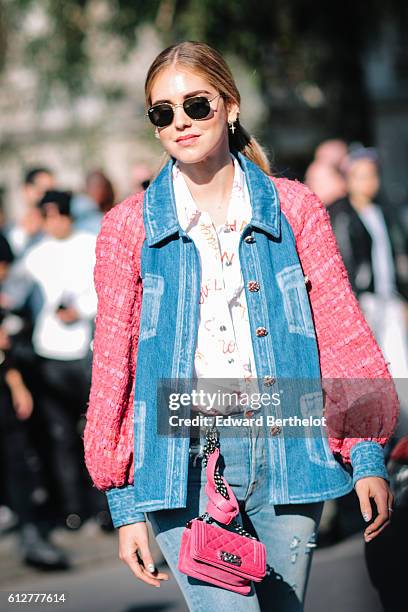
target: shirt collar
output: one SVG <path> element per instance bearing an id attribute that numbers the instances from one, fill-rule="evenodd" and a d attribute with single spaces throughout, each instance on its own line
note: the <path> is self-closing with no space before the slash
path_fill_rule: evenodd
<path id="1" fill-rule="evenodd" d="M 180 235 L 186 235 L 185 231 L 181 226 L 178 219 L 173 180 L 173 170 L 176 160 L 172 157 L 147 189 L 144 196 L 143 214 L 147 245 L 153 246 L 170 236 L 176 233 Z M 263 230 L 277 238 L 280 236 L 280 205 L 277 190 L 271 178 L 266 174 L 253 162 L 239 152 L 234 152 L 234 157 L 244 174 L 252 209 L 251 226 Z"/>

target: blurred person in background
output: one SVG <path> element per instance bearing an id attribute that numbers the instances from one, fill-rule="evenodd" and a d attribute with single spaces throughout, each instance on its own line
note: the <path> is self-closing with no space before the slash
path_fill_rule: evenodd
<path id="1" fill-rule="evenodd" d="M 348 195 L 331 205 L 328 210 L 332 225 L 349 277 L 352 287 L 358 298 L 364 314 L 388 362 L 391 373 L 395 379 L 408 379 L 408 348 L 407 341 L 406 308 L 408 297 L 408 256 L 406 238 L 389 208 L 379 206 L 375 201 L 380 187 L 378 154 L 374 149 L 360 147 L 350 152 L 343 165 L 347 186 Z"/>
<path id="2" fill-rule="evenodd" d="M 141 191 L 145 191 L 148 187 L 153 177 L 153 173 L 151 169 L 146 164 L 142 164 L 138 163 L 133 166 L 131 170 L 131 193 L 136 193 Z"/>
<path id="3" fill-rule="evenodd" d="M 42 293 L 42 305 L 34 323 L 33 340 L 34 350 L 38 358 L 39 382 L 39 408 L 49 435 L 51 466 L 60 501 L 60 506 L 67 526 L 73 528 L 80 526 L 84 509 L 83 498 L 84 481 L 80 430 L 80 417 L 85 412 L 90 383 L 90 348 L 93 331 L 93 321 L 96 311 L 96 296 L 93 284 L 93 269 L 95 261 L 95 238 L 91 233 L 74 230 L 71 212 L 71 193 L 62 191 L 47 191 L 37 206 L 43 218 L 45 237 L 40 243 L 29 250 L 19 264 L 19 275 L 36 283 Z"/>
<path id="4" fill-rule="evenodd" d="M 33 365 L 31 341 L 31 326 L 22 312 L 17 314 L 0 308 L 0 448 L 2 480 L 4 487 L 5 500 L 16 515 L 18 520 L 19 543 L 18 552 L 21 559 L 27 564 L 49 569 L 64 568 L 68 566 L 68 560 L 65 554 L 49 540 L 49 529 L 43 519 L 44 505 L 48 497 L 39 467 L 39 459 L 32 444 L 32 429 L 33 397 L 26 385 L 26 373 Z M 4 236 L 0 234 L 0 289 L 8 274 L 10 266 L 14 258 L 10 247 Z"/>
<path id="5" fill-rule="evenodd" d="M 339 199 L 328 207 L 329 216 L 352 287 L 360 303 L 363 313 L 373 332 L 387 362 L 398 392 L 401 404 L 400 418 L 395 437 L 408 432 L 407 385 L 408 381 L 408 350 L 406 321 L 405 317 L 408 294 L 408 264 L 405 238 L 389 209 L 381 207 L 375 201 L 380 188 L 378 153 L 372 148 L 356 147 L 344 158 L 341 166 L 347 186 L 347 196 Z M 338 541 L 361 530 L 363 526 L 356 497 L 353 493 L 336 500 L 336 511 L 331 523 L 329 534 L 325 535 L 329 542 Z M 387 457 L 391 447 L 387 445 L 385 453 Z"/>
<path id="6" fill-rule="evenodd" d="M 55 189 L 55 178 L 53 173 L 47 167 L 36 167 L 28 170 L 25 175 L 22 189 L 23 203 L 23 209 L 20 218 L 6 230 L 6 235 L 14 254 L 18 257 L 22 256 L 30 246 L 34 245 L 43 237 L 42 228 L 42 219 L 41 214 L 36 205 L 47 190 Z"/>
<path id="7" fill-rule="evenodd" d="M 345 178 L 340 171 L 341 164 L 347 154 L 347 146 L 345 142 L 339 139 L 332 139 L 322 142 L 316 149 L 313 162 L 309 166 L 305 175 L 305 183 L 312 191 L 316 193 L 325 205 L 329 206 L 334 202 L 339 199 L 346 196 L 347 191 Z"/>
<path id="8" fill-rule="evenodd" d="M 107 212 L 113 207 L 115 197 L 112 183 L 105 173 L 100 170 L 94 170 L 87 174 L 84 192 L 74 196 L 73 195 L 71 208 L 74 221 L 74 227 L 76 230 L 87 231 L 95 235 L 99 232 L 103 216 Z"/>

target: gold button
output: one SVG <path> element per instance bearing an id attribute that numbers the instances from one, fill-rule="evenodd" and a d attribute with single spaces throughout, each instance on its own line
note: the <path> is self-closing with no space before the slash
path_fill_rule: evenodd
<path id="1" fill-rule="evenodd" d="M 259 337 L 263 337 L 267 335 L 268 333 L 267 329 L 263 327 L 258 327 L 256 330 L 256 335 Z"/>
<path id="2" fill-rule="evenodd" d="M 249 244 L 254 243 L 255 241 L 254 237 L 252 236 L 246 236 L 244 239 L 245 242 Z"/>
<path id="3" fill-rule="evenodd" d="M 265 376 L 264 379 L 264 385 L 267 386 L 272 386 L 276 381 L 276 379 L 274 377 L 270 376 Z"/>
<path id="4" fill-rule="evenodd" d="M 249 291 L 254 292 L 255 292 L 259 291 L 260 287 L 260 286 L 259 282 L 255 281 L 248 281 L 248 287 Z"/>
<path id="5" fill-rule="evenodd" d="M 280 434 L 282 430 L 283 429 L 279 426 L 272 426 L 270 429 L 271 434 L 272 436 L 276 436 Z"/>

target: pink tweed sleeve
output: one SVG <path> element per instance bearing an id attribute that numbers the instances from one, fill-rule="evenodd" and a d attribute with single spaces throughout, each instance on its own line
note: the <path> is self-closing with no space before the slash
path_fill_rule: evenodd
<path id="1" fill-rule="evenodd" d="M 381 415 L 382 427 L 377 431 L 388 432 L 379 437 L 371 436 L 358 438 L 329 436 L 329 443 L 332 451 L 340 453 L 345 461 L 350 462 L 350 451 L 353 445 L 364 440 L 374 441 L 384 445 L 395 427 L 399 411 L 399 403 L 394 385 L 382 353 L 361 311 L 357 300 L 352 290 L 344 264 L 332 229 L 327 211 L 317 196 L 300 182 L 283 179 L 273 179 L 280 196 L 282 210 L 294 231 L 297 248 L 304 274 L 308 277 L 309 294 L 317 338 L 323 387 L 333 385 L 333 379 L 354 379 L 346 384 L 353 392 L 357 389 L 359 381 L 367 381 L 365 387 L 386 381 L 387 392 Z M 368 423 L 363 432 L 372 433 Z M 380 379 L 373 382 L 367 379 Z"/>
<path id="2" fill-rule="evenodd" d="M 86 466 L 96 487 L 101 490 L 133 483 L 133 398 L 142 291 L 140 272 L 140 249 L 145 236 L 142 219 L 142 195 L 138 194 L 116 206 L 105 215 L 97 240 L 94 279 L 98 300 L 93 350 L 92 380 L 83 439 Z"/>

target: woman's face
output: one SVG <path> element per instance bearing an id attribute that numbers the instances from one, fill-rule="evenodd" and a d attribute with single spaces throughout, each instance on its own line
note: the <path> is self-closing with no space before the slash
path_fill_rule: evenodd
<path id="1" fill-rule="evenodd" d="M 172 104 L 182 104 L 185 99 L 197 95 L 206 97 L 210 100 L 217 96 L 210 104 L 212 110 L 206 119 L 198 120 L 193 120 L 184 111 L 183 107 L 177 107 L 174 111 L 173 121 L 169 126 L 156 128 L 156 133 L 160 139 L 163 146 L 169 155 L 184 163 L 197 163 L 203 161 L 210 156 L 216 156 L 223 152 L 228 153 L 228 120 L 234 121 L 237 115 L 238 105 L 232 105 L 229 114 L 223 98 L 219 96 L 219 92 L 202 77 L 181 67 L 173 66 L 162 70 L 156 78 L 151 91 L 151 99 L 152 105 L 162 102 L 168 102 Z"/>
<path id="2" fill-rule="evenodd" d="M 375 163 L 367 159 L 361 159 L 353 162 L 348 172 L 347 179 L 348 188 L 351 196 L 363 196 L 368 199 L 373 199 L 377 193 L 380 185 L 377 167 Z"/>

